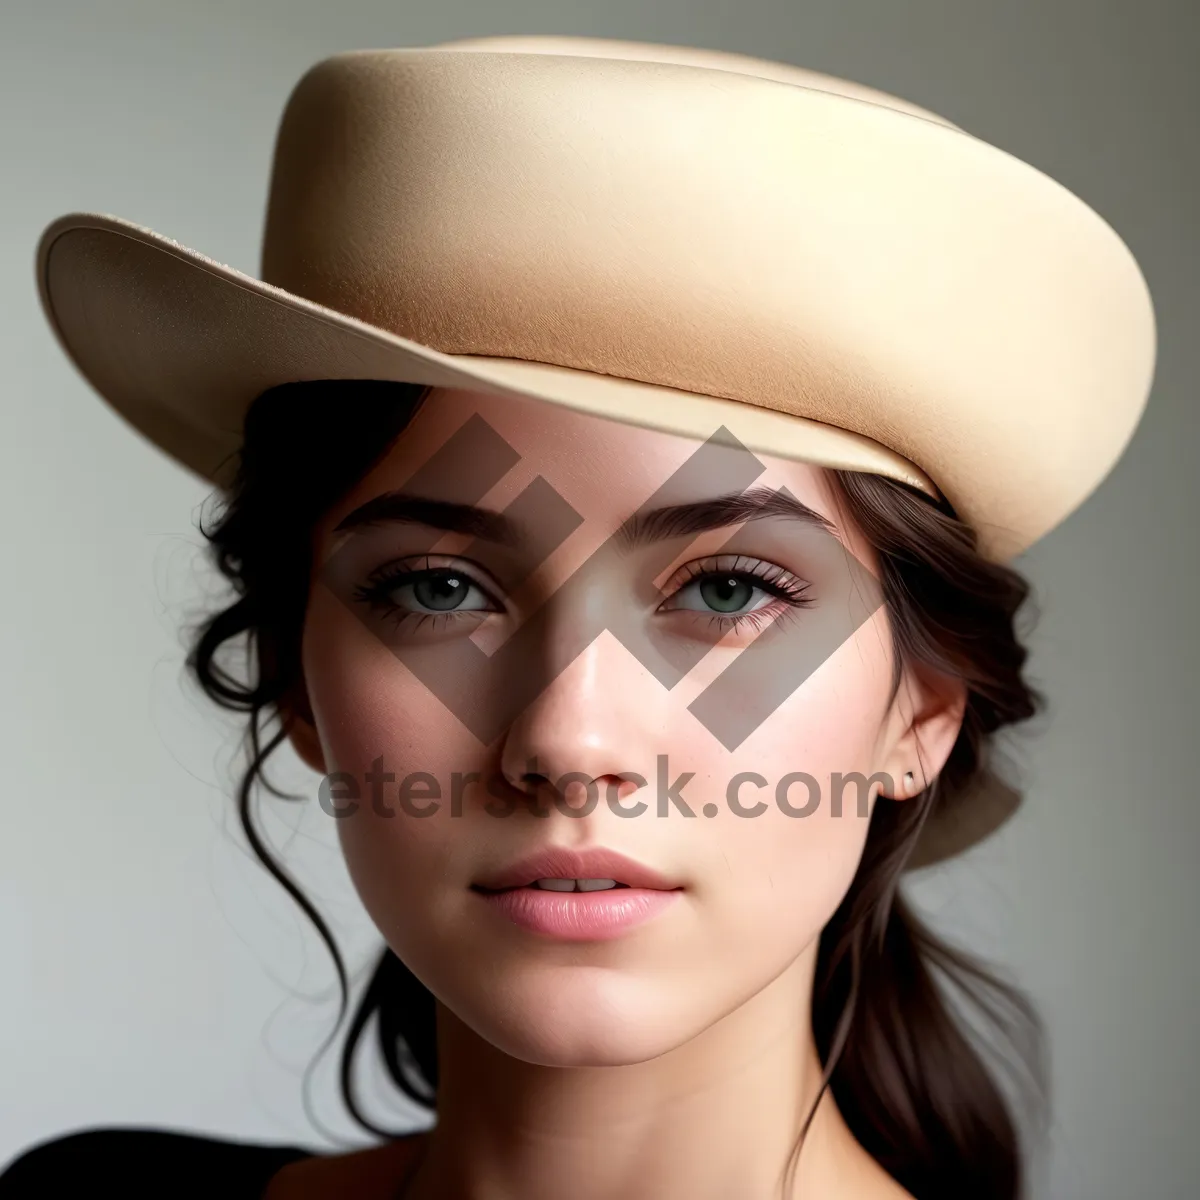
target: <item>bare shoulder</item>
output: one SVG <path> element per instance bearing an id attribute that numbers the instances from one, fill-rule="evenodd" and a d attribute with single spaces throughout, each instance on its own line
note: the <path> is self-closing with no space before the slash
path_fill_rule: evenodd
<path id="1" fill-rule="evenodd" d="M 271 1178 L 261 1200 L 326 1200 L 328 1196 L 351 1195 L 357 1200 L 391 1200 L 418 1162 L 424 1149 L 427 1134 L 417 1133 L 379 1146 L 337 1155 L 316 1155 L 286 1165 Z"/>

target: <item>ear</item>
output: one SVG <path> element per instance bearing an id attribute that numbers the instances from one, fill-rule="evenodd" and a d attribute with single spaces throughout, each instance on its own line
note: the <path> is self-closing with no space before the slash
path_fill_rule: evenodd
<path id="1" fill-rule="evenodd" d="M 923 792 L 936 778 L 944 766 L 961 731 L 968 695 L 967 685 L 960 679 L 946 675 L 928 667 L 920 666 L 905 670 L 892 712 L 892 744 L 882 768 L 894 782 L 890 798 L 898 800 L 909 799 Z"/>
<path id="2" fill-rule="evenodd" d="M 328 772 L 306 689 L 302 683 L 284 700 L 280 701 L 278 707 L 289 742 L 302 761 L 318 774 L 324 775 Z"/>

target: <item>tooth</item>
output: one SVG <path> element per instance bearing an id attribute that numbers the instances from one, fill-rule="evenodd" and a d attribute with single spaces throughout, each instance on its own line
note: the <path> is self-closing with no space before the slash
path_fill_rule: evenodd
<path id="1" fill-rule="evenodd" d="M 583 891 L 606 890 L 617 886 L 616 881 L 608 879 L 591 879 L 579 880 L 555 878 L 548 878 L 535 881 L 534 886 L 547 890 L 566 892 L 578 890 Z"/>
<path id="2" fill-rule="evenodd" d="M 536 886 L 546 890 L 550 890 L 567 892 L 575 890 L 575 881 L 571 879 L 551 878 L 534 881 Z"/>

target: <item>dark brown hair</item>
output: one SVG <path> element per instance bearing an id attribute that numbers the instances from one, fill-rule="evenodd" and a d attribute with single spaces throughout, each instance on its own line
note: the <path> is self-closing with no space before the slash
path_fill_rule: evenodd
<path id="1" fill-rule="evenodd" d="M 917 1200 L 970 1196 L 974 1200 L 1016 1200 L 1024 1191 L 1022 1140 L 1011 1105 L 987 1060 L 1016 1068 L 1010 1079 L 1037 1103 L 1042 1093 L 1041 1037 L 1037 1018 L 1022 996 L 967 955 L 948 947 L 924 926 L 899 892 L 900 876 L 932 811 L 956 803 L 979 778 L 993 733 L 1035 715 L 1043 699 L 1021 676 L 1026 655 L 1014 625 L 1030 589 L 1020 575 L 979 555 L 974 533 L 945 505 L 888 478 L 834 470 L 841 503 L 878 553 L 883 591 L 896 651 L 895 696 L 905 665 L 929 667 L 966 682 L 969 700 L 958 740 L 933 786 L 907 803 L 878 800 L 860 867 L 843 902 L 821 935 L 813 996 L 813 1028 L 828 1087 L 857 1140 Z M 251 801 L 255 783 L 286 799 L 265 777 L 265 761 L 285 737 L 301 689 L 300 646 L 310 583 L 312 532 L 318 520 L 386 453 L 428 392 L 421 386 L 369 381 L 284 384 L 261 395 L 248 412 L 241 451 L 215 520 L 200 523 L 216 565 L 237 598 L 197 627 L 187 666 L 206 694 L 223 707 L 247 714 L 247 766 L 237 790 L 240 821 L 253 851 L 309 917 L 333 956 L 341 989 L 338 1027 L 348 1010 L 349 987 L 342 957 L 323 919 L 268 851 L 256 827 Z M 376 1017 L 377 1046 L 391 1080 L 414 1102 L 434 1110 L 438 1078 L 433 997 L 389 949 L 384 949 L 350 1021 L 341 1061 L 341 1091 L 347 1107 L 362 1127 L 383 1138 L 398 1137 L 364 1116 L 351 1083 L 355 1050 L 370 1019 Z M 241 641 L 249 657 L 246 679 L 217 661 L 223 646 Z"/>

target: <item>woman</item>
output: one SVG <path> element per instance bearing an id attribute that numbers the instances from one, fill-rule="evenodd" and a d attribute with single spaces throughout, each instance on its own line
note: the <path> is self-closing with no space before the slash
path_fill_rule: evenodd
<path id="1" fill-rule="evenodd" d="M 311 917 L 347 976 L 321 918 L 256 836 L 251 797 L 269 755 L 286 739 L 314 771 L 357 889 L 386 946 L 350 1028 L 342 1081 L 348 1105 L 382 1145 L 339 1157 L 139 1131 L 96 1130 L 34 1148 L 0 1178 L 0 1194 L 53 1190 L 81 1177 L 161 1190 L 164 1178 L 247 1196 L 448 1197 L 1014 1197 L 1022 1193 L 1022 1138 L 1003 1085 L 939 984 L 949 982 L 1020 1049 L 1034 1019 L 1021 998 L 922 928 L 898 890 L 904 868 L 954 855 L 998 826 L 1015 799 L 988 761 L 991 736 L 1037 711 L 1014 621 L 1029 589 L 1008 562 L 1083 502 L 1122 451 L 1144 407 L 1153 365 L 1153 318 L 1142 278 L 1122 242 L 1089 208 L 1037 172 L 917 107 L 843 81 L 734 55 L 579 39 L 486 39 L 440 48 L 341 55 L 310 71 L 289 100 L 276 151 L 261 282 L 125 222 L 76 214 L 49 227 L 38 259 L 43 301 L 65 348 L 105 398 L 160 447 L 219 486 L 222 504 L 204 530 L 237 598 L 198 629 L 189 665 L 214 701 L 248 714 L 251 758 L 238 798 L 250 844 Z M 391 1078 L 437 1115 L 430 1133 L 402 1138 L 364 1117 L 349 1086 L 350 1055 L 371 1016 Z M 245 637 L 254 653 L 245 678 L 222 657 Z"/>

